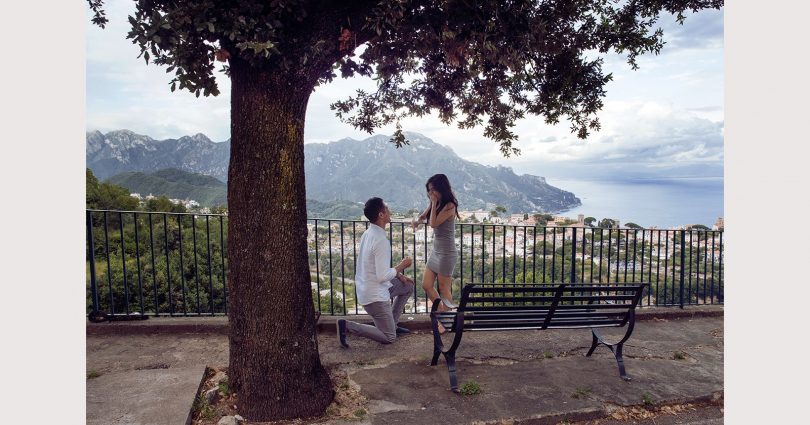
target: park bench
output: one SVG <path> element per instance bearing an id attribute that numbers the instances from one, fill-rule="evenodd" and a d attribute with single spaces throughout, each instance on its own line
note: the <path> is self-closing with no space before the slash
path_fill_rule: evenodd
<path id="1" fill-rule="evenodd" d="M 589 328 L 592 332 L 592 344 L 586 356 L 590 356 L 598 345 L 605 345 L 612 351 L 617 361 L 621 378 L 629 382 L 630 377 L 626 374 L 622 356 L 623 343 L 631 336 L 635 321 L 635 311 L 647 283 L 591 284 L 581 283 L 553 284 L 473 284 L 464 285 L 457 309 L 449 311 L 438 311 L 440 299 L 434 301 L 431 310 L 431 322 L 434 338 L 434 349 L 431 366 L 436 366 L 440 354 L 444 355 L 449 372 L 452 391 L 459 393 L 456 372 L 455 355 L 464 331 L 536 330 L 555 329 L 578 329 Z M 625 335 L 615 344 L 605 343 L 596 328 L 628 326 Z M 442 324 L 448 332 L 455 334 L 450 348 L 445 351 L 437 323 Z"/>

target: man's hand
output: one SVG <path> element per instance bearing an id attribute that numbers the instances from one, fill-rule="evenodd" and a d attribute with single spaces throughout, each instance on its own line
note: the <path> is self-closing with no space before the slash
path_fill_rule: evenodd
<path id="1" fill-rule="evenodd" d="M 406 269 L 411 266 L 412 262 L 412 261 L 411 257 L 405 257 L 397 266 L 396 268 L 399 273 L 401 273 Z"/>
<path id="2" fill-rule="evenodd" d="M 400 281 L 406 284 L 409 284 L 414 285 L 414 280 L 403 274 L 401 274 L 398 278 Z"/>
<path id="3" fill-rule="evenodd" d="M 418 219 L 412 219 L 411 224 L 412 229 L 415 230 L 418 228 L 420 223 Z"/>

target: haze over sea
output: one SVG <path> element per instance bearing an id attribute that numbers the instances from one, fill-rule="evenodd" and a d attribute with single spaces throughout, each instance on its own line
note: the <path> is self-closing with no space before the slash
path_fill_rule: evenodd
<path id="1" fill-rule="evenodd" d="M 700 178 L 681 178 L 643 179 L 618 181 L 580 180 L 561 178 L 546 178 L 549 184 L 574 193 L 582 201 L 582 205 L 558 214 L 574 218 L 579 214 L 595 217 L 598 221 L 604 218 L 618 219 L 622 225 L 629 222 L 635 223 L 645 228 L 656 226 L 660 228 L 670 228 L 690 224 L 701 224 L 711 228 L 718 217 L 722 217 L 724 212 L 723 195 L 723 177 L 702 177 Z"/>

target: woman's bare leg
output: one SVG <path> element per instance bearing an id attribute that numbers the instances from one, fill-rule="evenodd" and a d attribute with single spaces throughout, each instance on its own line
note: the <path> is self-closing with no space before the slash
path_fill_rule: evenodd
<path id="1" fill-rule="evenodd" d="M 424 270 L 422 286 L 430 302 L 428 308 L 428 312 L 432 308 L 432 304 L 435 299 L 439 298 L 439 294 L 434 287 L 434 283 L 439 276 L 426 266 Z M 445 327 L 440 323 L 438 323 L 439 334 L 444 334 L 446 331 Z M 438 307 L 438 311 L 446 311 L 447 307 L 440 303 Z"/>
<path id="2" fill-rule="evenodd" d="M 437 274 L 433 272 L 430 268 L 426 267 L 424 268 L 422 287 L 426 294 L 431 304 L 439 295 L 434 287 L 434 283 L 437 277 Z M 427 309 L 430 310 L 430 304 Z"/>
<path id="3" fill-rule="evenodd" d="M 439 287 L 439 293 L 442 298 L 452 303 L 453 298 L 452 293 L 452 276 L 446 276 L 438 275 Z"/>

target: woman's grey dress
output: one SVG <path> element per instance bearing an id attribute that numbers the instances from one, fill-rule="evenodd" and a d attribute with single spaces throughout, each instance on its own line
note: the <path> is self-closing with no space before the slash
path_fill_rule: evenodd
<path id="1" fill-rule="evenodd" d="M 452 276 L 454 268 L 458 258 L 458 255 L 455 244 L 455 217 L 453 216 L 434 229 L 433 248 L 427 262 L 427 267 L 434 272 L 443 276 Z"/>

